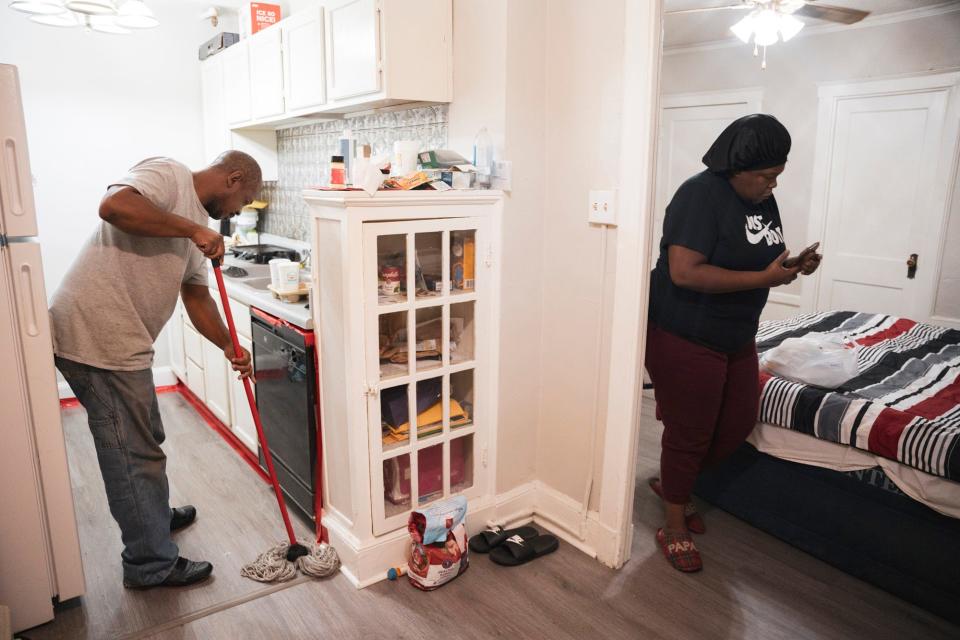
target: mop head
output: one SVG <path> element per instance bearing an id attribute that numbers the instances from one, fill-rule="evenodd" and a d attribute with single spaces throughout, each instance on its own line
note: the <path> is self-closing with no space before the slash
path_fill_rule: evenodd
<path id="1" fill-rule="evenodd" d="M 253 562 L 242 567 L 241 576 L 261 582 L 282 582 L 290 580 L 296 576 L 298 570 L 305 575 L 318 578 L 329 576 L 337 572 L 340 566 L 340 561 L 336 550 L 330 545 L 323 543 L 316 545 L 296 545 L 305 549 L 307 553 L 298 557 L 293 561 L 287 560 L 291 548 L 288 542 L 284 540 L 262 554 Z"/>

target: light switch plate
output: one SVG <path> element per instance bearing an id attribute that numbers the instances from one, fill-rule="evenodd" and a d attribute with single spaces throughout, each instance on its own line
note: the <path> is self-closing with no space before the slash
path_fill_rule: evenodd
<path id="1" fill-rule="evenodd" d="M 616 226 L 615 190 L 591 190 L 589 193 L 589 200 L 588 221 L 593 224 L 598 224 Z"/>

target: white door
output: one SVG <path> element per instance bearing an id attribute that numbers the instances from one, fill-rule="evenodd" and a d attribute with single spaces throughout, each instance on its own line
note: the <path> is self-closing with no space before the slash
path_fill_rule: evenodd
<path id="1" fill-rule="evenodd" d="M 251 89 L 248 44 L 246 39 L 222 51 L 218 56 L 222 58 L 225 108 L 227 125 L 232 125 L 242 123 L 251 120 Z"/>
<path id="2" fill-rule="evenodd" d="M 367 386 L 379 392 L 369 396 L 368 406 L 374 534 L 379 535 L 405 526 L 410 510 L 452 495 L 463 495 L 470 499 L 487 493 L 486 473 L 481 473 L 486 442 L 486 403 L 492 392 L 483 385 L 488 378 L 485 367 L 488 282 L 486 276 L 487 221 L 473 218 L 363 224 L 365 344 Z"/>
<path id="3" fill-rule="evenodd" d="M 295 111 L 322 105 L 325 101 L 324 34 L 323 9 L 318 7 L 300 12 L 281 22 L 283 47 L 284 83 L 285 104 L 287 111 Z"/>
<path id="4" fill-rule="evenodd" d="M 250 71 L 251 105 L 251 113 L 253 120 L 280 115 L 284 112 L 282 42 L 282 29 L 274 27 L 269 27 L 248 38 Z"/>
<path id="5" fill-rule="evenodd" d="M 258 437 L 252 413 L 250 409 L 243 382 L 239 380 L 236 373 L 231 368 L 229 371 L 231 392 L 233 424 L 232 429 L 234 433 L 249 450 L 255 454 L 258 450 Z M 253 354 L 252 340 L 242 335 L 238 335 L 238 339 L 242 348 Z M 251 385 L 255 397 L 256 385 Z"/>
<path id="6" fill-rule="evenodd" d="M 331 98 L 337 100 L 378 92 L 381 88 L 380 57 L 380 13 L 377 0 L 339 0 L 326 8 L 326 32 L 329 91 Z"/>
<path id="7" fill-rule="evenodd" d="M 957 104 L 949 104 L 959 74 L 821 87 L 817 161 L 812 198 L 810 239 L 822 241 L 824 259 L 817 282 L 809 294 L 818 310 L 847 310 L 889 314 L 924 321 L 930 318 L 938 275 L 950 172 L 957 136 Z M 909 269 L 907 263 L 913 253 L 917 256 L 917 269 Z"/>
<path id="8" fill-rule="evenodd" d="M 667 96 L 663 96 L 659 133 L 654 220 L 654 240 L 650 267 L 654 266 L 659 256 L 659 247 L 666 208 L 678 188 L 684 181 L 705 169 L 701 159 L 721 131 L 734 120 L 742 116 L 761 111 L 761 97 L 759 91 L 746 91 L 742 93 L 711 93 Z"/>

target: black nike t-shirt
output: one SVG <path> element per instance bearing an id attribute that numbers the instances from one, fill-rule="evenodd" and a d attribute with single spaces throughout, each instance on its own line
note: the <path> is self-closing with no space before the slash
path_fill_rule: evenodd
<path id="1" fill-rule="evenodd" d="M 773 196 L 758 204 L 749 203 L 738 196 L 726 178 L 705 171 L 689 179 L 680 186 L 666 210 L 659 258 L 651 277 L 650 320 L 661 329 L 717 351 L 732 353 L 748 345 L 755 337 L 760 316 L 769 292 L 767 288 L 720 294 L 702 293 L 679 287 L 673 283 L 669 273 L 668 250 L 669 245 L 680 245 L 705 255 L 709 264 L 726 269 L 741 271 L 762 271 L 785 250 L 779 210 Z"/>

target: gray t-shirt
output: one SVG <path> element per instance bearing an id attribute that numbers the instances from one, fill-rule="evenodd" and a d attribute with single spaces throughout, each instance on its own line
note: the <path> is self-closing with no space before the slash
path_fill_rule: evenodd
<path id="1" fill-rule="evenodd" d="M 86 243 L 53 297 L 50 310 L 53 328 L 54 350 L 60 357 L 103 369 L 129 371 L 151 368 L 153 361 L 153 345 L 162 328 L 173 314 L 182 283 L 207 285 L 206 260 L 190 239 L 149 237 L 131 235 L 102 220 L 97 230 Z M 185 165 L 168 158 L 149 158 L 132 167 L 129 174 L 113 184 L 131 186 L 159 208 L 205 226 L 210 218 L 195 192 L 192 173 Z"/>

